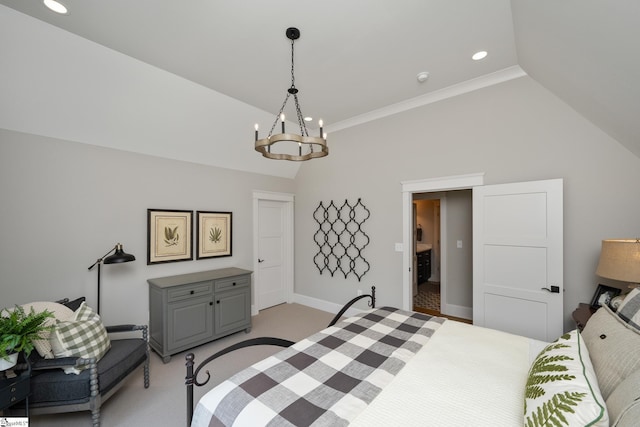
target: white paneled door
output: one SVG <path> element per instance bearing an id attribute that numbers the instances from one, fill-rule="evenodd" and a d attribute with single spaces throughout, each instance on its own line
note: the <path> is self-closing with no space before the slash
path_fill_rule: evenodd
<path id="1" fill-rule="evenodd" d="M 256 237 L 257 253 L 255 276 L 257 306 L 259 310 L 290 301 L 292 273 L 292 201 L 257 199 Z"/>
<path id="2" fill-rule="evenodd" d="M 545 341 L 553 341 L 563 333 L 563 180 L 549 180 L 473 187 L 473 194 L 473 270 L 473 324 L 525 336 Z"/>

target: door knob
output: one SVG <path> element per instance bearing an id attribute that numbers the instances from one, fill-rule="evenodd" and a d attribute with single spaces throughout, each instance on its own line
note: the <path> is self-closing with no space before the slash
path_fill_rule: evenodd
<path id="1" fill-rule="evenodd" d="M 545 290 L 552 293 L 559 293 L 560 291 L 560 290 L 559 286 L 551 285 L 549 289 L 549 287 L 544 287 L 540 289 Z"/>
<path id="2" fill-rule="evenodd" d="M 264 262 L 264 259 L 259 259 L 258 257 L 258 262 L 260 263 Z"/>

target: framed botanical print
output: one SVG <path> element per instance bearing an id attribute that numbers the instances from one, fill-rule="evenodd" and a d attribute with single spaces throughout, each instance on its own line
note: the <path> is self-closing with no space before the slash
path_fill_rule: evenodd
<path id="1" fill-rule="evenodd" d="M 219 212 L 197 211 L 197 253 L 196 258 L 200 259 L 216 257 L 232 256 L 232 212 Z"/>
<path id="2" fill-rule="evenodd" d="M 168 262 L 184 261 L 193 259 L 192 246 L 192 235 L 193 215 L 193 211 L 177 210 L 170 210 L 148 209 L 148 240 L 147 265 Z"/>

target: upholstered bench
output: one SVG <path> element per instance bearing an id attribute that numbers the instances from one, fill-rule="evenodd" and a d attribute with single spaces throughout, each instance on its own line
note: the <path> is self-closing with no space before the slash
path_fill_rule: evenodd
<path id="1" fill-rule="evenodd" d="M 120 339 L 111 338 L 109 350 L 98 360 L 94 358 L 66 357 L 44 358 L 34 351 L 29 358 L 32 370 L 30 386 L 29 411 L 30 415 L 83 411 L 91 411 L 94 426 L 100 426 L 100 406 L 123 385 L 125 379 L 136 371 L 142 369 L 144 373 L 144 387 L 149 388 L 149 351 L 147 326 L 127 325 L 106 327 L 106 331 L 111 335 L 117 333 L 127 333 L 128 338 Z M 24 413 L 24 404 L 13 406 L 9 413 L 14 414 Z M 79 374 L 67 373 L 62 369 L 72 367 L 81 369 Z M 130 338 L 134 335 L 141 333 L 142 338 Z M 66 299 L 62 303 L 71 304 Z M 75 305 L 68 305 L 73 310 Z"/>

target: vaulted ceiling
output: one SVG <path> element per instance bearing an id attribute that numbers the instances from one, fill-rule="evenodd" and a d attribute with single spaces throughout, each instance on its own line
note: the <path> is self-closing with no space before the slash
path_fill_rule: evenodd
<path id="1" fill-rule="evenodd" d="M 207 0 L 172 1 L 164 0 L 60 0 L 70 9 L 68 15 L 58 15 L 44 7 L 41 0 L 0 0 L 1 4 L 266 111 L 277 113 L 290 85 L 290 43 L 284 31 L 293 25 L 301 30 L 301 37 L 295 44 L 295 76 L 303 113 L 339 129 L 375 112 L 378 116 L 398 105 L 471 81 L 526 73 L 640 157 L 640 86 L 636 80 L 640 73 L 640 2 L 625 0 L 361 0 L 355 1 L 333 0 L 241 0 L 237 1 Z M 473 62 L 470 55 L 483 49 L 489 53 L 485 59 Z M 430 77 L 421 84 L 415 76 L 426 70 Z"/>

